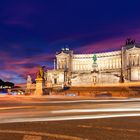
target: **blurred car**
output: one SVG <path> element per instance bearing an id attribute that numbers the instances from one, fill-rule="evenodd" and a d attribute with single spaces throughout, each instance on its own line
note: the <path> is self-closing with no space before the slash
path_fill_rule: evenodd
<path id="1" fill-rule="evenodd" d="M 76 96 L 76 94 L 74 93 L 70 93 L 66 94 L 66 96 Z"/>
<path id="2" fill-rule="evenodd" d="M 7 94 L 9 95 L 24 95 L 24 92 L 22 91 L 13 91 L 9 93 Z"/>

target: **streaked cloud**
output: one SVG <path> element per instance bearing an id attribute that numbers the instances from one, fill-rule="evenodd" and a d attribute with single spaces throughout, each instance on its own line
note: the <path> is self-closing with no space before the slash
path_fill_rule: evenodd
<path id="1" fill-rule="evenodd" d="M 47 66 L 50 61 L 52 60 L 53 56 L 54 55 L 48 54 L 42 54 L 36 55 L 32 57 L 26 58 L 16 58 L 12 57 L 10 53 L 2 52 L 0 54 L 2 57 L 3 55 L 2 60 L 3 65 L 1 70 L 0 71 L 0 77 L 5 80 L 12 81 L 16 81 L 16 83 L 21 82 L 25 82 L 25 80 L 28 74 L 33 75 L 31 76 L 35 77 L 35 75 L 38 70 L 38 66 L 42 64 L 39 64 L 43 62 L 45 63 L 43 64 Z"/>
<path id="2" fill-rule="evenodd" d="M 136 40 L 137 43 L 140 43 L 140 33 L 139 35 L 140 29 L 133 29 L 135 30 L 130 30 L 130 32 L 128 32 L 119 36 L 115 37 L 111 37 L 104 40 L 102 40 L 84 45 L 77 49 L 74 50 L 78 53 L 94 53 L 108 51 L 112 51 L 121 49 L 122 46 L 125 45 L 125 42 L 128 37 L 132 37 L 131 38 Z"/>

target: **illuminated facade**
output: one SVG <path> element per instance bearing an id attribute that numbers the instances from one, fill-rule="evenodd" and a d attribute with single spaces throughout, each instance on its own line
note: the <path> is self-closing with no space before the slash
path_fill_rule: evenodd
<path id="1" fill-rule="evenodd" d="M 48 86 L 53 85 L 63 85 L 63 84 L 75 86 L 78 85 L 88 85 L 110 83 L 120 83 L 122 78 L 124 82 L 139 81 L 140 81 L 140 45 L 135 43 L 136 42 L 129 42 L 124 46 L 123 46 L 121 50 L 116 51 L 99 53 L 93 54 L 74 54 L 72 50 L 70 50 L 67 48 L 63 49 L 58 53 L 56 55 L 56 60 L 54 63 L 54 69 L 52 70 L 48 70 L 46 76 Z M 94 63 L 93 56 L 96 55 L 97 60 Z"/>

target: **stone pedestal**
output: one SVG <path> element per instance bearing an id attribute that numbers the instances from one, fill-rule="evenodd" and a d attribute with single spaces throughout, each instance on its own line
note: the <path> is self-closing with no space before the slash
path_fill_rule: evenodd
<path id="1" fill-rule="evenodd" d="M 93 62 L 92 68 L 93 66 L 93 71 L 91 71 L 91 72 L 93 76 L 93 84 L 96 85 L 94 84 L 98 83 L 99 74 L 98 67 L 97 63 L 95 62 Z"/>
<path id="2" fill-rule="evenodd" d="M 31 94 L 31 88 L 32 84 L 31 83 L 27 83 L 26 90 L 26 94 Z"/>
<path id="3" fill-rule="evenodd" d="M 95 61 L 92 65 L 93 69 L 93 71 L 98 71 L 98 66 L 96 62 Z"/>
<path id="4" fill-rule="evenodd" d="M 36 80 L 36 88 L 35 95 L 40 96 L 42 96 L 44 94 L 44 90 L 45 82 L 43 78 L 38 78 L 34 79 Z"/>

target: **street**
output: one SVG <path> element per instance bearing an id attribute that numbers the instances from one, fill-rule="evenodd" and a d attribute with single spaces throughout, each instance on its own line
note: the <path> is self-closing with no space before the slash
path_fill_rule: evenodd
<path id="1" fill-rule="evenodd" d="M 98 98 L 76 97 L 48 97 L 50 96 L 42 97 L 29 97 L 7 96 L 2 96 L 0 99 L 0 140 L 44 140 L 48 139 L 53 140 L 63 140 L 67 139 L 72 140 L 95 140 L 93 139 L 102 140 L 112 140 L 116 139 L 125 140 L 123 139 L 131 140 L 140 139 L 140 99 L 136 98 Z"/>

